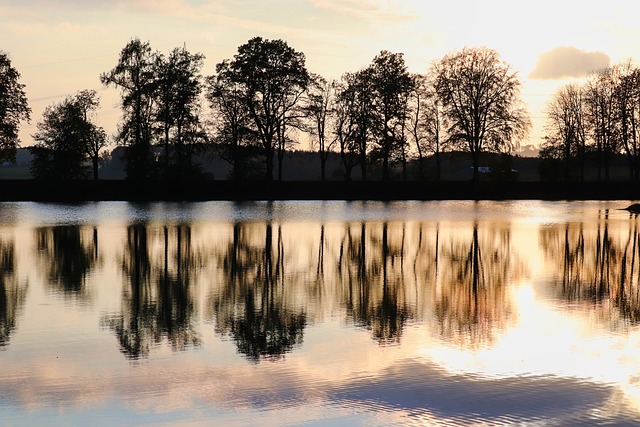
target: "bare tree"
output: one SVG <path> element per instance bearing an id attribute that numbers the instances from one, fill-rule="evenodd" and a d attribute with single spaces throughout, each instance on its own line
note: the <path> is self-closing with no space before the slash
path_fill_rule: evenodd
<path id="1" fill-rule="evenodd" d="M 441 180 L 441 154 L 446 143 L 446 135 L 443 122 L 442 105 L 438 98 L 434 82 L 431 76 L 418 74 L 412 75 L 413 83 L 413 89 L 410 95 L 410 108 L 407 117 L 409 131 L 418 155 L 420 179 L 424 179 L 424 161 L 429 154 L 433 154 L 436 164 L 436 179 Z"/>
<path id="2" fill-rule="evenodd" d="M 317 75 L 313 75 L 308 89 L 307 104 L 305 108 L 307 116 L 311 122 L 310 133 L 314 137 L 320 159 L 321 173 L 322 182 L 326 180 L 326 164 L 328 157 L 336 144 L 337 139 L 327 140 L 327 130 L 334 108 L 336 85 L 336 81 L 328 81 L 321 76 Z"/>
<path id="3" fill-rule="evenodd" d="M 349 90 L 347 85 L 343 77 L 343 81 L 337 83 L 334 113 L 335 122 L 334 129 L 334 139 L 339 145 L 341 160 L 345 169 L 345 180 L 350 181 L 353 168 L 360 162 L 359 147 L 356 136 L 357 132 L 356 118 L 353 113 L 355 100 L 353 92 Z"/>
<path id="4" fill-rule="evenodd" d="M 612 155 L 618 150 L 617 127 L 614 92 L 615 94 L 615 77 L 613 68 L 607 68 L 596 73 L 588 80 L 586 88 L 587 104 L 589 111 L 591 127 L 596 148 L 597 158 L 598 180 L 602 180 L 602 173 L 604 169 L 604 177 L 605 181 L 609 180 L 610 166 Z"/>
<path id="5" fill-rule="evenodd" d="M 570 179 L 571 173 L 571 162 L 573 158 L 578 158 L 580 165 L 580 178 L 584 181 L 584 162 L 586 149 L 585 114 L 585 108 L 583 100 L 583 89 L 575 84 L 569 84 L 560 88 L 553 96 L 547 106 L 547 122 L 546 126 L 547 138 L 546 149 L 548 153 L 553 148 L 549 145 L 555 145 L 555 150 L 563 160 L 565 179 Z"/>
<path id="6" fill-rule="evenodd" d="M 615 105 L 619 123 L 620 136 L 622 147 L 627 157 L 629 164 L 630 179 L 636 181 L 640 180 L 640 143 L 638 134 L 640 122 L 640 70 L 632 65 L 630 60 L 618 66 L 619 74 L 614 94 Z"/>
<path id="7" fill-rule="evenodd" d="M 520 138 L 526 134 L 530 126 L 530 120 L 520 98 L 520 83 L 517 73 L 512 71 L 509 65 L 501 61 L 497 52 L 487 48 L 467 48 L 451 53 L 434 63 L 432 72 L 435 76 L 437 92 L 443 107 L 443 112 L 447 120 L 451 141 L 466 149 L 470 153 L 473 165 L 473 177 L 476 182 L 479 177 L 480 154 L 488 150 L 512 150 Z"/>

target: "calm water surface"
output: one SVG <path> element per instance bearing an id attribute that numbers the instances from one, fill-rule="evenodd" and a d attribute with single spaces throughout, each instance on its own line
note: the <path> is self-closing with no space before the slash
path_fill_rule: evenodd
<path id="1" fill-rule="evenodd" d="M 152 204 L 98 203 L 76 205 L 0 203 L 0 425 L 323 425 L 640 425 L 640 219 L 620 209 L 630 202 L 427 202 L 371 203 L 324 202 Z"/>

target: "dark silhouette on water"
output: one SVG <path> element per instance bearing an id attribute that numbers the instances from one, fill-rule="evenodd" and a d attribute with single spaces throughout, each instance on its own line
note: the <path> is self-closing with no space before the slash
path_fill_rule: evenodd
<path id="1" fill-rule="evenodd" d="M 66 297 L 88 300 L 90 296 L 86 287 L 86 277 L 101 263 L 101 256 L 98 250 L 97 241 L 98 235 L 96 230 L 90 227 L 82 227 L 78 225 L 65 225 L 40 228 L 36 230 L 36 237 L 38 252 L 42 260 L 49 286 Z"/>
<path id="2" fill-rule="evenodd" d="M 640 204 L 636 203 L 635 203 L 622 210 L 626 210 L 632 213 L 640 213 Z"/>
<path id="3" fill-rule="evenodd" d="M 26 299 L 28 287 L 20 284 L 18 278 L 16 270 L 16 258 L 14 241 L 2 238 L 0 238 L 0 350 L 9 344 L 11 334 L 16 330 L 18 320 L 20 313 L 24 306 Z"/>
<path id="4" fill-rule="evenodd" d="M 562 264 L 558 270 L 562 276 L 556 278 L 562 295 L 569 303 L 578 303 L 582 306 L 595 310 L 599 313 L 598 317 L 607 321 L 615 328 L 621 325 L 620 319 L 633 325 L 640 324 L 640 297 L 639 290 L 640 254 L 640 238 L 639 217 L 634 214 L 630 216 L 627 236 L 609 232 L 609 211 L 603 211 L 599 213 L 598 226 L 594 233 L 585 230 L 582 223 L 570 223 L 553 228 L 544 229 L 540 235 L 543 248 L 550 259 Z"/>
<path id="5" fill-rule="evenodd" d="M 522 262 L 510 249 L 510 230 L 492 230 L 488 227 L 482 227 L 482 236 L 476 221 L 471 236 L 466 240 L 453 239 L 449 242 L 443 242 L 440 265 L 441 272 L 444 281 L 440 295 L 436 299 L 435 314 L 439 324 L 441 334 L 450 339 L 454 338 L 472 347 L 493 340 L 493 331 L 503 329 L 505 324 L 511 321 L 513 314 L 511 304 L 506 291 L 513 275 L 518 274 L 522 267 Z"/>
<path id="6" fill-rule="evenodd" d="M 273 238 L 273 225 L 269 223 L 255 227 L 247 223 L 236 223 L 233 227 L 233 237 L 222 257 L 223 264 L 226 279 L 221 290 L 212 300 L 213 311 L 216 318 L 216 332 L 221 335 L 231 337 L 236 344 L 238 351 L 254 363 L 264 359 L 278 359 L 295 347 L 302 344 L 304 331 L 307 322 L 305 312 L 290 305 L 289 298 L 293 298 L 288 285 L 290 278 L 285 274 L 286 254 L 282 239 L 281 226 L 278 227 L 276 243 Z M 260 231 L 264 231 L 264 238 L 260 237 Z"/>
<path id="7" fill-rule="evenodd" d="M 371 331 L 372 338 L 382 345 L 399 343 L 404 326 L 408 320 L 415 315 L 404 299 L 405 285 L 403 278 L 404 258 L 403 239 L 399 241 L 389 238 L 389 225 L 385 222 L 381 228 L 377 227 L 371 229 L 363 222 L 355 227 L 347 226 L 341 245 L 338 266 L 341 279 L 347 282 L 343 285 L 348 291 L 343 302 L 347 309 L 347 314 L 356 325 Z"/>
<path id="8" fill-rule="evenodd" d="M 200 337 L 195 328 L 194 321 L 196 306 L 194 302 L 193 287 L 195 270 L 199 265 L 198 260 L 200 256 L 192 248 L 190 227 L 186 225 L 165 226 L 158 230 L 144 223 L 131 225 L 128 229 L 125 251 L 122 261 L 122 269 L 127 280 L 122 297 L 122 313 L 105 315 L 101 320 L 101 325 L 112 330 L 118 339 L 121 351 L 129 358 L 136 359 L 148 356 L 152 347 L 166 340 L 174 351 L 182 350 L 200 345 Z M 161 238 L 162 255 L 158 257 L 151 254 L 151 248 L 155 246 L 159 237 Z"/>

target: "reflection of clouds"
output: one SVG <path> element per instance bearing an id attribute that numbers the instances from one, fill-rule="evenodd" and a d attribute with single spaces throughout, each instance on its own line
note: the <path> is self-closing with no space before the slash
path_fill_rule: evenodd
<path id="1" fill-rule="evenodd" d="M 620 403 L 614 387 L 570 378 L 554 377 L 521 377 L 489 378 L 463 374 L 451 374 L 431 362 L 400 360 L 383 367 L 373 375 L 353 375 L 327 381 L 285 364 L 272 364 L 233 370 L 223 366 L 212 366 L 204 361 L 188 358 L 179 362 L 167 361 L 144 365 L 116 374 L 112 370 L 97 377 L 95 372 L 79 371 L 60 376 L 59 361 L 41 360 L 30 378 L 4 378 L 0 383 L 0 395 L 8 396 L 33 411 L 52 405 L 69 411 L 121 400 L 130 409 L 140 414 L 192 411 L 187 417 L 208 416 L 207 410 L 257 411 L 268 408 L 270 413 L 295 413 L 298 407 L 314 407 L 316 412 L 297 414 L 301 422 L 327 418 L 327 411 L 316 411 L 320 406 L 345 417 L 338 408 L 349 408 L 349 412 L 395 412 L 394 416 L 410 420 L 436 420 L 461 423 L 503 422 L 545 420 L 562 420 L 570 423 L 586 421 L 590 415 L 613 402 Z M 617 409 L 620 413 L 600 414 L 602 421 L 629 421 L 634 415 Z"/>
<path id="2" fill-rule="evenodd" d="M 413 417 L 434 417 L 456 423 L 469 422 L 478 424 L 485 422 L 509 424 L 516 419 L 520 422 L 549 419 L 561 419 L 568 422 L 578 421 L 587 413 L 600 408 L 610 397 L 613 389 L 609 386 L 582 382 L 576 379 L 549 377 L 480 378 L 467 375 L 451 375 L 429 364 L 408 362 L 403 364 L 389 367 L 383 375 L 368 379 L 358 380 L 337 389 L 332 398 L 341 401 L 350 401 L 380 409 L 380 407 L 406 410 Z"/>

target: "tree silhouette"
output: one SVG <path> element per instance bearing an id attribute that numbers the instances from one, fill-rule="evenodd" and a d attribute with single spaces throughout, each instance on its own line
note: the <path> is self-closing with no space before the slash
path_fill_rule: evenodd
<path id="1" fill-rule="evenodd" d="M 103 129 L 92 122 L 90 115 L 99 107 L 99 102 L 96 92 L 92 90 L 79 91 L 75 96 L 68 97 L 60 103 L 47 107 L 43 114 L 43 120 L 37 123 L 38 132 L 34 135 L 34 139 L 39 142 L 30 150 L 34 156 L 31 167 L 32 176 L 39 179 L 75 179 L 87 177 L 87 169 L 84 164 L 87 160 L 91 161 L 93 168 L 93 178 L 98 179 L 98 163 L 101 149 L 107 145 L 106 133 Z"/>
<path id="2" fill-rule="evenodd" d="M 374 99 L 374 122 L 373 131 L 375 136 L 373 154 L 382 159 L 382 179 L 386 181 L 390 179 L 390 161 L 394 155 L 404 155 L 406 142 L 404 132 L 406 123 L 409 93 L 413 90 L 413 81 L 408 71 L 401 53 L 393 53 L 383 50 L 373 60 L 370 66 L 368 75 L 371 80 L 371 88 Z"/>
<path id="3" fill-rule="evenodd" d="M 584 100 L 584 90 L 575 84 L 570 84 L 559 89 L 548 104 L 547 109 L 547 118 L 548 116 L 546 143 L 543 148 L 551 157 L 562 158 L 564 162 L 564 170 L 565 179 L 569 180 L 571 172 L 570 164 L 572 159 L 577 157 L 580 162 L 580 179 L 584 181 L 584 170 L 586 147 L 586 134 L 585 130 L 586 122 L 586 108 Z"/>
<path id="4" fill-rule="evenodd" d="M 335 122 L 334 131 L 334 135 L 339 147 L 341 160 L 345 170 L 345 180 L 350 182 L 353 168 L 362 160 L 359 151 L 358 138 L 357 140 L 358 129 L 356 117 L 352 112 L 354 111 L 356 99 L 353 93 L 349 88 L 347 80 L 349 78 L 344 75 L 342 80 L 336 83 L 336 91 L 334 113 Z"/>
<path id="5" fill-rule="evenodd" d="M 204 138 L 199 120 L 200 98 L 202 87 L 200 71 L 203 65 L 204 56 L 200 54 L 192 54 L 184 48 L 174 48 L 167 58 L 160 53 L 155 54 L 155 122 L 161 133 L 164 147 L 164 171 L 165 177 L 173 176 L 179 178 L 191 177 L 195 171 L 195 166 L 193 162 L 193 147 Z M 173 145 L 173 153 L 169 150 Z"/>
<path id="6" fill-rule="evenodd" d="M 443 111 L 449 126 L 448 133 L 452 143 L 456 143 L 470 153 L 474 171 L 474 182 L 479 179 L 479 165 L 481 153 L 490 150 L 512 149 L 515 139 L 522 137 L 528 130 L 530 123 L 519 97 L 520 82 L 516 73 L 505 63 L 500 61 L 498 52 L 485 48 L 468 48 L 446 55 L 434 64 L 432 72 L 435 76 L 437 92 L 443 107 Z"/>
<path id="7" fill-rule="evenodd" d="M 621 71 L 618 84 L 615 91 L 614 96 L 616 107 L 619 113 L 620 132 L 622 147 L 627 156 L 629 167 L 630 179 L 637 182 L 640 181 L 640 71 L 629 62 L 620 66 Z"/>
<path id="8" fill-rule="evenodd" d="M 152 152 L 152 141 L 153 97 L 156 86 L 155 69 L 155 57 L 149 44 L 136 38 L 128 43 L 122 50 L 117 65 L 108 72 L 101 74 L 100 79 L 104 85 L 119 88 L 121 92 L 121 99 L 124 116 L 123 121 L 120 126 L 118 137 L 119 142 L 127 147 L 126 156 L 126 167 L 127 177 L 134 180 L 141 180 L 148 179 L 152 174 L 153 159 Z"/>
<path id="9" fill-rule="evenodd" d="M 598 173 L 598 181 L 602 180 L 602 173 L 604 169 L 604 180 L 609 182 L 610 174 L 610 164 L 612 160 L 612 155 L 618 151 L 619 137 L 618 139 L 615 100 L 616 70 L 612 68 L 608 68 L 595 74 L 587 81 L 586 98 L 588 111 L 591 118 L 591 123 L 593 135 L 595 142 Z"/>
<path id="10" fill-rule="evenodd" d="M 13 161 L 20 141 L 18 135 L 19 125 L 21 121 L 29 121 L 31 112 L 25 92 L 25 85 L 19 83 L 20 73 L 12 66 L 11 61 L 7 53 L 0 51 L 0 162 L 9 161 Z"/>
<path id="11" fill-rule="evenodd" d="M 251 117 L 248 107 L 244 101 L 242 87 L 239 83 L 234 82 L 229 61 L 225 60 L 216 65 L 216 75 L 207 78 L 207 88 L 206 95 L 214 114 L 215 134 L 214 138 L 216 150 L 221 157 L 231 165 L 232 169 L 230 179 L 237 180 L 247 178 L 256 170 L 260 170 L 260 165 L 252 164 L 255 149 L 260 145 L 259 138 L 251 126 Z"/>
<path id="12" fill-rule="evenodd" d="M 418 157 L 420 179 L 425 179 L 424 166 L 424 161 L 428 154 L 432 153 L 436 163 L 436 179 L 441 180 L 441 154 L 446 144 L 444 120 L 441 107 L 432 76 L 416 74 L 411 76 L 413 80 L 411 92 L 409 96 L 410 109 L 407 118 L 408 131 L 414 143 Z"/>
<path id="13" fill-rule="evenodd" d="M 307 103 L 305 107 L 306 114 L 311 123 L 310 132 L 315 138 L 315 142 L 317 146 L 320 161 L 321 177 L 322 182 L 326 180 L 326 164 L 333 147 L 337 142 L 335 139 L 331 140 L 327 140 L 328 134 L 328 122 L 330 121 L 334 108 L 336 85 L 335 81 L 329 81 L 318 75 L 314 75 L 308 88 Z"/>
<path id="14" fill-rule="evenodd" d="M 309 74 L 305 66 L 305 54 L 296 51 L 281 40 L 271 40 L 255 37 L 238 48 L 238 52 L 230 62 L 228 70 L 231 81 L 237 84 L 252 121 L 253 126 L 261 142 L 265 155 L 265 179 L 269 181 L 273 180 L 273 156 L 276 149 L 284 143 L 286 135 L 286 127 L 290 122 L 292 113 L 309 83 Z"/>
<path id="15" fill-rule="evenodd" d="M 374 128 L 374 101 L 372 83 L 372 68 L 367 68 L 354 73 L 347 73 L 342 76 L 337 95 L 339 121 L 337 130 L 340 140 L 342 156 L 345 167 L 351 166 L 351 153 L 355 153 L 358 157 L 358 163 L 361 169 L 362 180 L 367 181 L 367 157 L 369 150 L 369 142 Z M 350 179 L 350 168 L 347 168 L 346 179 Z"/>

